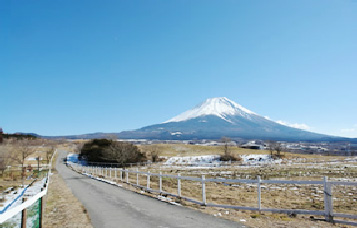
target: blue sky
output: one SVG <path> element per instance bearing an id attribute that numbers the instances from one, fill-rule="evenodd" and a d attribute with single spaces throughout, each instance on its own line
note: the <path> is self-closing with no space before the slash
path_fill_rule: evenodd
<path id="1" fill-rule="evenodd" d="M 20 1 L 0 1 L 0 124 L 6 132 L 33 132 L 44 135 L 64 135 L 97 132 L 118 132 L 165 121 L 203 101 L 207 98 L 224 96 L 263 116 L 268 116 L 273 120 L 303 126 L 311 131 L 340 136 L 357 137 L 357 0 L 288 1 L 196 0 L 91 1 L 52 0 Z"/>

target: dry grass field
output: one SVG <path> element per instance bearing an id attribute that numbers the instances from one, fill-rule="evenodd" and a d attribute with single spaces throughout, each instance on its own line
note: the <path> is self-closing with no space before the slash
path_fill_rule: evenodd
<path id="1" fill-rule="evenodd" d="M 263 179 L 276 180 L 317 180 L 322 181 L 323 176 L 328 176 L 330 180 L 342 180 L 357 181 L 357 163 L 343 162 L 346 157 L 293 154 L 286 152 L 281 165 L 275 164 L 265 167 L 231 167 L 213 168 L 173 167 L 141 167 L 140 171 L 155 173 L 161 172 L 175 175 L 179 173 L 184 176 L 199 177 L 204 174 L 206 178 L 243 179 L 256 179 L 259 174 Z M 276 184 L 262 184 L 262 207 L 269 208 L 301 209 L 314 210 L 324 210 L 323 185 L 302 185 L 292 184 L 288 185 Z M 238 210 L 228 210 L 220 208 L 203 207 L 183 201 L 180 203 L 198 209 L 204 212 L 235 220 L 245 219 L 248 226 L 257 227 L 333 227 L 330 223 L 316 220 L 316 215 L 312 221 L 309 215 L 298 215 L 291 218 L 287 215 L 267 213 L 257 214 L 257 212 Z M 257 184 L 236 184 L 206 183 L 207 203 L 257 207 Z M 187 145 L 155 145 L 151 146 L 141 146 L 141 149 L 151 151 L 153 146 L 162 157 L 181 156 L 216 155 L 224 154 L 222 147 L 214 147 Z M 357 188 L 353 186 L 333 186 L 334 213 L 344 213 L 356 215 L 357 207 Z M 181 181 L 181 190 L 182 196 L 194 199 L 198 201 L 202 200 L 201 183 L 190 181 Z M 270 151 L 235 148 L 231 148 L 233 155 L 266 154 L 270 154 Z M 177 180 L 167 178 L 163 178 L 163 191 L 177 194 Z M 159 191 L 159 178 L 151 175 L 150 187 Z M 139 184 L 145 186 L 147 179 L 145 175 L 139 175 Z M 136 174 L 129 174 L 130 183 L 136 183 Z M 348 227 L 344 225 L 338 224 L 334 227 Z"/>

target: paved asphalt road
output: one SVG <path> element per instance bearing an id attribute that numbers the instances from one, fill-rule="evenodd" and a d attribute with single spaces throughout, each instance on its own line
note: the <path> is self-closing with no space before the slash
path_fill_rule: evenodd
<path id="1" fill-rule="evenodd" d="M 158 201 L 157 199 L 141 195 L 115 186 L 91 179 L 83 175 L 81 175 L 69 169 L 63 164 L 62 159 L 68 154 L 64 151 L 59 151 L 57 163 L 57 169 L 67 184 L 71 189 L 73 193 L 82 203 L 87 209 L 93 225 L 96 228 L 129 228 L 133 227 L 138 228 L 181 228 L 185 227 L 196 228 L 210 228 L 231 227 L 242 228 L 247 226 L 205 214 L 195 210 Z"/>

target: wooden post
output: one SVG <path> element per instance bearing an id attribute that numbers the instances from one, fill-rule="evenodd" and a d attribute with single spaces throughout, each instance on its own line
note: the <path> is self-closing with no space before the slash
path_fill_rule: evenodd
<path id="1" fill-rule="evenodd" d="M 179 172 L 178 176 L 177 189 L 178 196 L 181 197 L 181 177 L 180 179 L 181 174 Z"/>
<path id="2" fill-rule="evenodd" d="M 205 184 L 205 175 L 202 175 L 202 204 L 205 205 L 206 205 L 206 199 Z"/>
<path id="3" fill-rule="evenodd" d="M 259 211 L 261 214 L 261 178 L 259 174 L 257 177 L 257 187 L 258 201 L 258 205 Z"/>
<path id="4" fill-rule="evenodd" d="M 21 228 L 26 228 L 27 218 L 27 210 L 26 208 L 22 210 L 21 223 Z M 28 199 L 24 197 L 22 200 L 22 203 L 26 202 L 27 200 Z"/>
<path id="5" fill-rule="evenodd" d="M 161 194 L 162 191 L 162 172 L 160 172 L 159 181 L 159 188 Z"/>
<path id="6" fill-rule="evenodd" d="M 325 216 L 325 220 L 329 222 L 333 222 L 333 209 L 332 196 L 331 185 L 332 184 L 328 183 L 328 176 L 324 176 L 324 198 Z"/>
<path id="7" fill-rule="evenodd" d="M 150 189 L 150 171 L 148 171 L 147 178 L 147 189 Z"/>
<path id="8" fill-rule="evenodd" d="M 137 181 L 136 182 L 137 186 L 139 186 L 139 170 L 137 167 L 137 173 L 136 177 Z"/>

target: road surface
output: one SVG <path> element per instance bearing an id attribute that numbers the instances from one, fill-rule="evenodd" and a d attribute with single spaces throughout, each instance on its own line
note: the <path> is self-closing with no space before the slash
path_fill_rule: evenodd
<path id="1" fill-rule="evenodd" d="M 150 197 L 141 195 L 122 188 L 91 179 L 83 175 L 81 175 L 69 169 L 63 164 L 62 160 L 68 153 L 62 150 L 59 154 L 57 161 L 57 170 L 70 188 L 75 196 L 79 199 L 87 210 L 92 221 L 92 225 L 96 228 L 129 228 L 133 227 L 137 228 L 181 228 L 185 227 L 196 228 L 211 228 L 229 227 L 242 228 L 246 226 L 235 222 L 205 214 L 195 210 L 162 202 Z"/>

